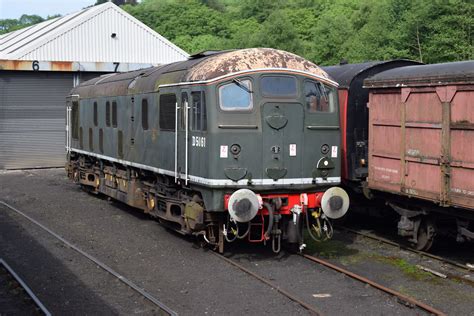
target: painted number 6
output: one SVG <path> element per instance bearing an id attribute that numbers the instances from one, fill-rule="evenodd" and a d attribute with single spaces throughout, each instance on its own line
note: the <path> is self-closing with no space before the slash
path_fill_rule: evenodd
<path id="1" fill-rule="evenodd" d="M 40 67 L 39 66 L 39 61 L 36 60 L 32 62 L 32 67 L 33 71 L 39 71 Z"/>

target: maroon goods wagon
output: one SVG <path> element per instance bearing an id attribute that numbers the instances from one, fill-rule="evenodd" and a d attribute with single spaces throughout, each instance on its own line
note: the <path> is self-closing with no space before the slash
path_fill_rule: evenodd
<path id="1" fill-rule="evenodd" d="M 474 61 L 403 67 L 385 71 L 365 80 L 364 87 L 369 88 L 369 155 L 368 159 L 369 171 L 367 186 L 371 191 L 388 193 L 384 196 L 392 208 L 400 214 L 401 218 L 398 224 L 399 234 L 406 236 L 421 249 L 428 249 L 431 245 L 439 225 L 451 222 L 456 232 L 458 241 L 473 240 L 474 234 L 472 225 L 474 220 Z"/>

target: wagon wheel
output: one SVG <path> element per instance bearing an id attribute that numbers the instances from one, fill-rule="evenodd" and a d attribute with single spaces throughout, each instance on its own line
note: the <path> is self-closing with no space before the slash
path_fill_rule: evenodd
<path id="1" fill-rule="evenodd" d="M 430 219 L 422 219 L 419 226 L 417 236 L 417 242 L 414 246 L 416 250 L 421 250 L 426 251 L 428 250 L 432 247 L 436 231 L 436 228 L 434 222 Z"/>

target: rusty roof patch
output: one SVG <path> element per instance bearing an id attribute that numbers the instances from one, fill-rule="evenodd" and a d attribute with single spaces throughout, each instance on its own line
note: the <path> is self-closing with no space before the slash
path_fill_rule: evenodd
<path id="1" fill-rule="evenodd" d="M 211 80 L 245 70 L 266 69 L 276 69 L 302 71 L 325 79 L 329 82 L 333 82 L 324 70 L 301 57 L 284 51 L 266 48 L 253 48 L 210 54 L 203 54 L 185 61 L 123 73 L 119 73 L 102 77 L 85 82 L 74 88 L 71 94 L 79 94 L 83 99 L 95 96 L 114 96 L 157 91 L 160 85 L 171 85 Z"/>
<path id="2" fill-rule="evenodd" d="M 325 78 L 329 78 L 327 74 L 322 69 L 311 62 L 301 57 L 291 53 L 279 50 L 267 48 L 250 48 L 222 53 L 205 58 L 199 63 L 190 69 L 185 77 L 184 81 L 202 81 L 209 80 L 231 73 L 254 69 L 275 68 L 288 69 L 307 72 Z"/>

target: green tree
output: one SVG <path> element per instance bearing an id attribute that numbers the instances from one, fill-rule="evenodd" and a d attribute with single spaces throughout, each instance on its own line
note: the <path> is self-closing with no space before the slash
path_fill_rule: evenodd
<path id="1" fill-rule="evenodd" d="M 473 59 L 474 55 L 473 31 L 474 27 L 474 14 L 473 10 L 474 6 L 470 1 L 457 0 L 442 2 L 434 2 L 427 0 L 420 0 L 415 2 L 405 11 L 399 28 L 400 38 L 399 46 L 404 46 L 409 52 L 409 57 L 425 62 L 431 63 Z"/>
<path id="2" fill-rule="evenodd" d="M 49 16 L 45 19 L 40 16 L 36 15 L 28 15 L 24 14 L 18 19 L 6 19 L 0 20 L 0 34 L 11 32 L 25 27 L 45 21 L 45 20 L 57 17 L 60 15 Z"/>
<path id="3" fill-rule="evenodd" d="M 290 52 L 299 53 L 301 49 L 301 42 L 294 26 L 286 15 L 281 11 L 275 11 L 264 22 L 261 29 L 253 39 L 253 46 L 264 47 L 270 47 L 285 50 Z"/>
<path id="4" fill-rule="evenodd" d="M 347 58 L 347 49 L 341 49 L 345 44 L 353 35 L 353 29 L 350 18 L 353 11 L 348 1 L 339 1 L 337 4 L 325 7 L 318 19 L 316 24 L 311 30 L 311 37 L 305 42 L 304 51 L 304 56 L 317 63 L 317 64 L 330 65 L 339 63 L 342 58 Z"/>
<path id="5" fill-rule="evenodd" d="M 352 18 L 354 30 L 355 31 L 347 42 L 341 46 L 347 51 L 347 58 L 352 62 L 360 62 L 368 60 L 385 60 L 403 57 L 408 57 L 408 51 L 397 46 L 399 33 L 393 30 L 398 30 L 398 22 L 395 17 L 388 1 L 368 1 L 360 6 L 358 10 L 354 11 Z"/>

